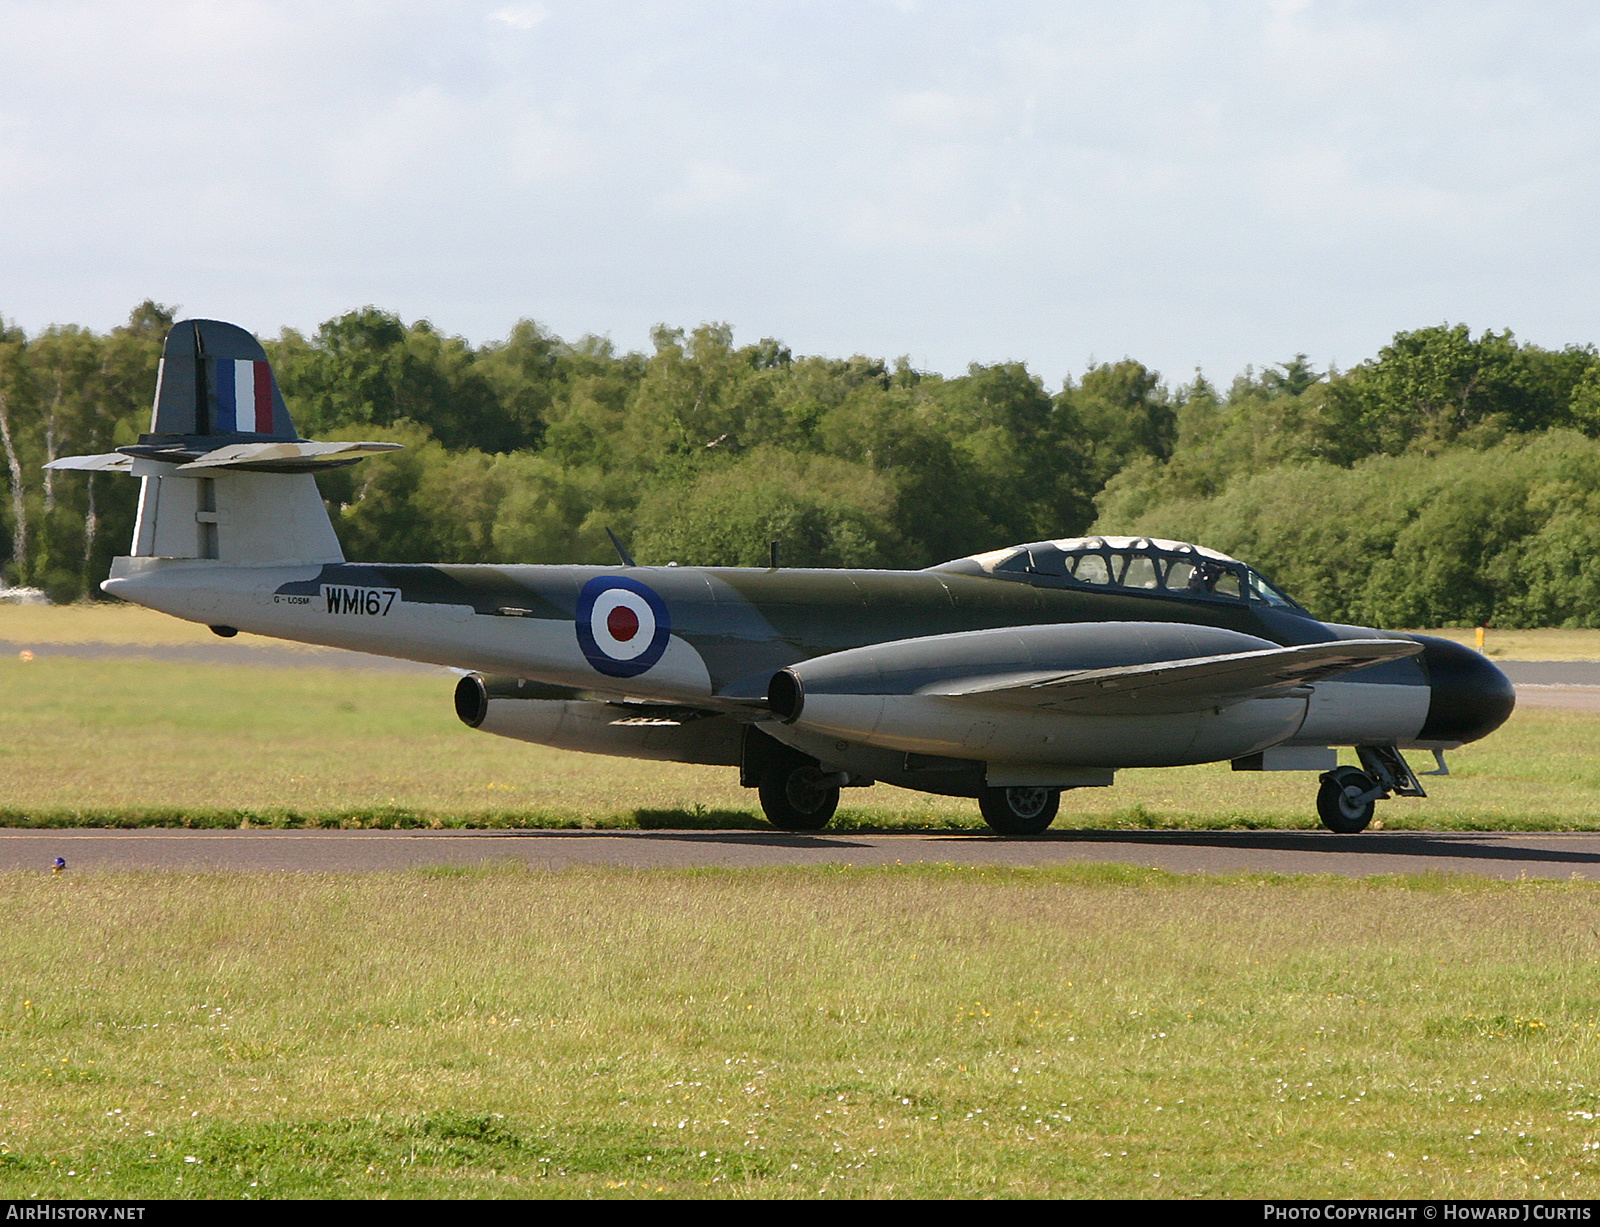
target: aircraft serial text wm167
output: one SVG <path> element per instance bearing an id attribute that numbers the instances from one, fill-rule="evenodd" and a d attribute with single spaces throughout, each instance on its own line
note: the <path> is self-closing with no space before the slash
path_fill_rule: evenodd
<path id="1" fill-rule="evenodd" d="M 445 665 L 463 671 L 454 699 L 461 720 L 486 733 L 595 753 L 735 767 L 779 828 L 818 830 L 832 817 L 842 789 L 880 781 L 930 793 L 975 797 L 988 824 L 1003 834 L 1034 834 L 1051 824 L 1063 789 L 1111 785 L 1116 769 L 1231 761 L 1236 769 L 1319 771 L 1318 814 L 1333 831 L 1362 831 L 1378 798 L 1423 795 L 1401 749 L 1444 751 L 1485 736 L 1510 716 L 1515 696 L 1505 676 L 1478 654 L 1449 640 L 1319 622 L 1242 562 L 1174 541 L 1099 536 L 1010 547 L 916 571 L 666 567 L 620 566 L 401 565 L 345 561 L 312 474 L 395 446 L 381 443 L 315 443 L 298 438 L 260 344 L 237 326 L 205 320 L 179 322 L 166 339 L 151 433 L 112 454 L 57 460 L 52 468 L 126 471 L 142 481 L 134 544 L 103 586 L 108 593 L 231 634 L 243 631 Z M 1337 746 L 1353 747 L 1362 766 L 1336 766 Z"/>

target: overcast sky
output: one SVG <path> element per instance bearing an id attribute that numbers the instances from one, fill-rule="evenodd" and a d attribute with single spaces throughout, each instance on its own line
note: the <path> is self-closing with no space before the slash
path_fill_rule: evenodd
<path id="1" fill-rule="evenodd" d="M 531 316 L 567 337 L 600 332 L 625 348 L 646 348 L 651 325 L 730 321 L 740 342 L 776 335 L 799 353 L 909 355 L 916 366 L 957 374 L 971 361 L 1025 360 L 1052 385 L 1090 361 L 1135 356 L 1181 382 L 1200 364 L 1214 380 L 1300 352 L 1347 366 L 1373 354 L 1395 330 L 1452 320 L 1553 345 L 1600 340 L 1600 7 L 1574 3 L 901 3 L 293 2 L 0 0 L 0 312 L 32 331 L 56 321 L 110 328 L 145 296 L 272 335 L 370 302 L 483 342 Z"/>

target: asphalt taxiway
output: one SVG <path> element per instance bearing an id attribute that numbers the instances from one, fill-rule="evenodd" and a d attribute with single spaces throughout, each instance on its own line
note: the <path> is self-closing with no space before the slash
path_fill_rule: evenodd
<path id="1" fill-rule="evenodd" d="M 508 863 L 548 871 L 598 867 L 639 871 L 696 867 L 762 868 L 791 866 L 930 864 L 1028 866 L 1118 862 L 1192 874 L 1249 872 L 1354 876 L 1442 873 L 1501 878 L 1600 879 L 1600 833 L 1483 833 L 1373 832 L 1345 836 L 1319 831 L 1054 831 L 1032 838 L 1005 839 L 979 832 L 794 834 L 757 831 L 536 831 L 20 830 L 0 830 L 0 869 L 48 872 L 55 857 L 65 858 L 69 875 L 117 870 L 348 873 Z"/>

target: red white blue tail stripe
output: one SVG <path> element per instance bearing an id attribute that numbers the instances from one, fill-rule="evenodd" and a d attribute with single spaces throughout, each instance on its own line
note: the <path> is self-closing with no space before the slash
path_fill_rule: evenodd
<path id="1" fill-rule="evenodd" d="M 217 358 L 215 362 L 215 381 L 217 408 L 215 433 L 235 432 L 273 434 L 273 383 L 269 362 Z"/>

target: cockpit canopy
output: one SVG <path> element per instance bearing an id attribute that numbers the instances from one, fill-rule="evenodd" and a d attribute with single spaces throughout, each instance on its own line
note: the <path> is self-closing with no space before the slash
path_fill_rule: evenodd
<path id="1" fill-rule="evenodd" d="M 936 566 L 933 570 L 967 571 L 977 569 L 998 578 L 1022 580 L 1043 586 L 1128 591 L 1210 600 L 1247 601 L 1302 612 L 1301 607 L 1246 564 L 1218 552 L 1184 542 L 1138 537 L 1101 536 L 1040 542 L 992 551 Z"/>

